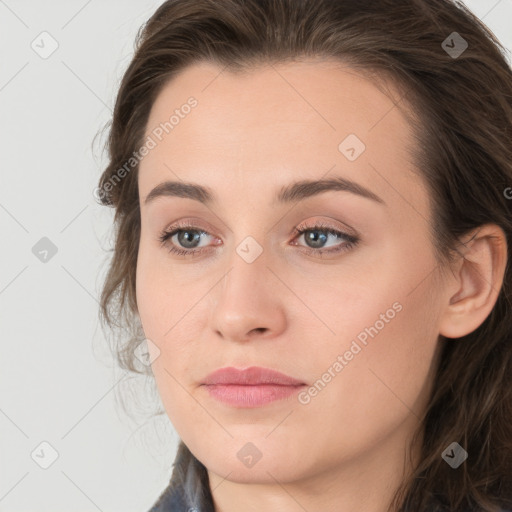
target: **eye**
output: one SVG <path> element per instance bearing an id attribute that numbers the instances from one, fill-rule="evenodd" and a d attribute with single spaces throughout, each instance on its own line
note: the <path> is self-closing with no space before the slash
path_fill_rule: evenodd
<path id="1" fill-rule="evenodd" d="M 163 231 L 158 238 L 162 246 L 166 246 L 169 252 L 183 256 L 192 256 L 202 251 L 196 248 L 200 242 L 201 235 L 209 235 L 207 232 L 188 223 L 177 224 L 173 226 L 168 230 Z M 185 250 L 178 247 L 172 242 L 172 238 L 176 236 L 178 243 L 185 246 Z M 170 244 L 166 243 L 171 240 Z"/>
<path id="2" fill-rule="evenodd" d="M 340 253 L 351 249 L 356 246 L 359 241 L 358 237 L 338 230 L 326 224 L 321 223 L 317 223 L 312 226 L 302 225 L 293 230 L 299 239 L 304 234 L 304 239 L 309 246 L 304 248 L 305 252 L 309 254 L 331 254 Z M 328 249 L 324 249 L 324 245 L 328 240 L 329 236 L 346 241 L 340 245 L 336 245 L 332 248 Z"/>
<path id="3" fill-rule="evenodd" d="M 305 234 L 304 238 L 309 247 L 300 246 L 305 253 L 317 255 L 340 253 L 351 249 L 357 245 L 359 238 L 353 235 L 338 230 L 327 224 L 317 223 L 311 226 L 302 225 L 294 229 L 296 240 Z M 191 256 L 204 251 L 199 246 L 202 236 L 211 236 L 208 232 L 188 223 L 175 225 L 161 233 L 158 239 L 162 246 L 166 246 L 169 252 L 182 256 Z M 324 249 L 324 244 L 328 241 L 329 237 L 343 241 L 337 245 L 329 249 Z M 176 246 L 172 239 L 176 236 L 181 248 Z M 298 245 L 295 242 L 291 245 Z M 211 246 L 207 249 L 211 250 Z"/>

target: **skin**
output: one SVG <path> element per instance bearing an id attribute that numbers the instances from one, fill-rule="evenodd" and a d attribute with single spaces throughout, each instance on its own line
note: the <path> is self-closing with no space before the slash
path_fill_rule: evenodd
<path id="1" fill-rule="evenodd" d="M 392 107 L 400 95 L 390 85 L 386 91 L 354 70 L 332 61 L 313 60 L 254 68 L 246 74 L 233 74 L 212 63 L 194 64 L 166 85 L 155 101 L 147 125 L 146 136 L 192 95 L 199 103 L 141 162 L 138 179 L 141 208 L 141 232 L 136 281 L 138 310 L 146 337 L 161 351 L 151 365 L 164 407 L 180 438 L 207 468 L 216 511 L 386 511 L 394 491 L 419 457 L 418 444 L 407 449 L 427 402 L 441 344 L 437 336 L 459 337 L 476 330 L 493 308 L 502 282 L 506 258 L 504 234 L 496 225 L 483 226 L 471 242 L 461 247 L 462 257 L 449 272 L 441 274 L 428 233 L 431 215 L 427 190 L 413 167 L 408 150 L 413 144 L 411 128 L 400 109 Z M 211 398 L 200 380 L 219 367 L 269 367 L 313 385 L 347 351 L 358 334 L 376 323 L 397 302 L 403 308 L 305 405 L 294 396 L 254 409 L 230 407 Z M 273 203 L 275 193 L 293 181 L 344 176 L 366 187 L 383 199 L 385 205 L 345 191 L 329 191 L 292 204 Z M 292 231 L 297 226 L 313 227 L 318 220 L 342 231 L 353 230 L 360 238 L 358 245 L 334 255 L 307 254 L 303 249 L 318 247 Z M 187 197 L 160 197 L 144 205 L 145 198 L 154 187 L 166 180 L 193 182 L 211 188 L 217 200 L 208 206 Z M 163 247 L 157 237 L 179 220 L 187 220 L 208 235 L 201 235 L 200 256 L 186 257 L 170 253 L 167 247 L 194 248 L 176 236 Z M 350 133 L 365 143 L 367 149 L 352 163 L 337 148 Z M 256 239 L 263 252 L 250 264 L 235 251 L 248 235 Z M 241 463 L 236 453 L 250 441 L 263 455 L 251 468 Z M 346 242 L 330 235 L 324 248 L 342 247 Z"/>

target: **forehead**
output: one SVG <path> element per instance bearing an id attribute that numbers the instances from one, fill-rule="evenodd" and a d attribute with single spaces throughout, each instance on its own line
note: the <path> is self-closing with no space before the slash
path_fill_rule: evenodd
<path id="1" fill-rule="evenodd" d="M 409 127 L 397 108 L 393 114 L 388 111 L 399 101 L 400 96 L 390 82 L 384 82 L 383 78 L 370 80 L 347 65 L 337 61 L 327 60 L 308 60 L 299 62 L 263 65 L 241 71 L 229 71 L 215 64 L 206 62 L 197 63 L 186 68 L 164 86 L 153 105 L 146 128 L 146 135 L 160 123 L 167 121 L 175 109 L 179 109 L 192 97 L 197 99 L 199 108 L 193 108 L 194 118 L 199 118 L 200 124 L 216 122 L 216 131 L 201 134 L 203 142 L 207 143 L 212 135 L 218 138 L 225 135 L 224 130 L 242 127 L 263 133 L 275 131 L 283 125 L 297 133 L 303 132 L 305 128 L 325 136 L 330 132 L 338 137 L 348 130 L 358 133 L 362 138 L 375 128 L 387 116 L 387 126 L 400 124 L 405 131 Z M 198 125 L 192 119 L 173 130 L 173 134 L 189 135 Z"/>
<path id="2" fill-rule="evenodd" d="M 318 179 L 332 173 L 344 176 L 380 193 L 383 198 L 401 195 L 408 201 L 421 201 L 422 187 L 413 169 L 409 150 L 413 143 L 411 128 L 399 107 L 401 94 L 388 82 L 371 80 L 341 62 L 326 60 L 312 60 L 299 62 L 262 65 L 243 72 L 228 71 L 217 64 L 202 62 L 188 67 L 166 84 L 153 104 L 146 127 L 145 138 L 152 137 L 156 145 L 141 162 L 139 172 L 139 191 L 142 199 L 160 181 L 176 178 L 199 182 L 212 189 L 227 190 L 225 183 L 236 181 L 242 191 L 261 190 L 300 179 Z"/>

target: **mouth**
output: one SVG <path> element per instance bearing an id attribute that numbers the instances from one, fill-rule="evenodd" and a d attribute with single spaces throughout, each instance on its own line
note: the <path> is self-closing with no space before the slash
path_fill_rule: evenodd
<path id="1" fill-rule="evenodd" d="M 223 403 L 234 407 L 245 408 L 259 407 L 272 402 L 288 398 L 296 393 L 306 385 L 304 382 L 271 369 L 259 367 L 251 367 L 244 370 L 239 370 L 233 367 L 225 367 L 212 373 L 200 384 L 206 388 L 211 397 Z"/>
<path id="2" fill-rule="evenodd" d="M 204 385 L 212 398 L 231 406 L 242 408 L 249 408 L 260 407 L 275 401 L 285 399 L 296 393 L 300 389 L 304 387 L 304 385 L 289 386 L 266 384 L 260 385 Z"/>

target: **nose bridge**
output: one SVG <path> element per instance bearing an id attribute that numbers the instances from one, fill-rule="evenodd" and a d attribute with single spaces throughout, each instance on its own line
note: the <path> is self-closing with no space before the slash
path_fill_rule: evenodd
<path id="1" fill-rule="evenodd" d="M 268 263 L 268 254 L 261 243 L 251 236 L 245 236 L 241 241 L 233 245 L 233 249 L 226 262 L 226 271 L 215 295 L 215 305 L 212 310 L 212 328 L 224 337 L 234 340 L 245 340 L 251 331 L 268 329 L 275 331 L 280 329 L 282 322 L 280 308 L 276 303 L 275 283 L 269 281 L 271 274 L 266 267 Z"/>
<path id="2" fill-rule="evenodd" d="M 227 246 L 230 252 L 227 257 L 229 268 L 233 270 L 230 273 L 242 271 L 242 273 L 250 275 L 254 272 L 265 272 L 265 261 L 267 260 L 268 242 L 269 237 L 267 236 L 268 226 L 262 210 L 265 206 L 253 198 L 239 196 L 232 204 L 234 214 L 229 233 Z M 223 210 L 221 216 L 227 215 Z"/>
<path id="3" fill-rule="evenodd" d="M 223 291 L 235 293 L 235 296 L 242 292 L 242 297 L 238 297 L 237 301 L 245 296 L 254 295 L 256 286 L 261 280 L 266 273 L 267 251 L 262 244 L 252 236 L 248 235 L 243 238 L 238 244 L 234 245 L 232 253 L 229 259 L 229 270 L 223 282 Z"/>

